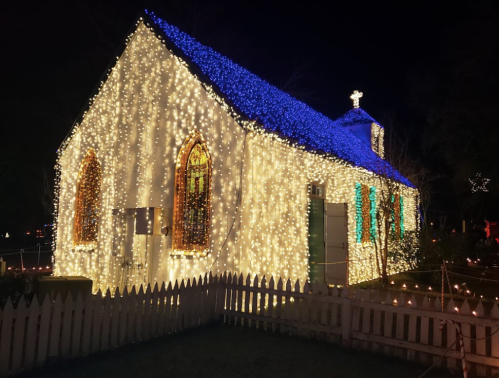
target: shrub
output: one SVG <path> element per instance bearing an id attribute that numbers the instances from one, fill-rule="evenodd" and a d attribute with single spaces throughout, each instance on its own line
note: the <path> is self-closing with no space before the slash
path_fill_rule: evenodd
<path id="1" fill-rule="evenodd" d="M 3 308 L 6 303 L 8 298 L 10 297 L 15 307 L 23 295 L 28 302 L 31 302 L 35 292 L 39 277 L 37 274 L 7 274 L 0 277 L 0 308 Z"/>

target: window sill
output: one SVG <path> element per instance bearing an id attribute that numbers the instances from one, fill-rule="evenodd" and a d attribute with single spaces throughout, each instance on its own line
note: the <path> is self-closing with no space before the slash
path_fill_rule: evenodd
<path id="1" fill-rule="evenodd" d="M 76 243 L 74 244 L 74 248 L 71 250 L 72 252 L 89 253 L 89 254 L 95 252 L 97 247 L 97 242 L 79 242 L 81 243 Z"/>
<path id="2" fill-rule="evenodd" d="M 208 251 L 189 251 L 179 250 L 175 250 L 170 253 L 170 257 L 177 259 L 184 258 L 189 259 L 193 259 L 197 257 L 205 257 L 208 255 Z"/>
<path id="3" fill-rule="evenodd" d="M 95 249 L 90 247 L 78 246 L 71 250 L 71 252 L 73 252 L 86 253 L 91 254 L 95 252 Z"/>

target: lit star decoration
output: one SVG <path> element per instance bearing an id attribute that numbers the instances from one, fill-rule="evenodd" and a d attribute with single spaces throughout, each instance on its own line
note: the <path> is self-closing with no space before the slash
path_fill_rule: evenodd
<path id="1" fill-rule="evenodd" d="M 359 101 L 362 96 L 363 96 L 363 92 L 360 92 L 357 90 L 356 89 L 350 97 L 353 101 L 353 107 L 355 108 L 359 108 Z"/>
<path id="2" fill-rule="evenodd" d="M 151 22 L 140 19 L 125 48 L 91 100 L 88 108 L 59 149 L 56 198 L 55 263 L 54 275 L 83 275 L 94 280 L 94 289 L 198 277 L 210 271 L 219 275 L 226 271 L 304 281 L 309 277 L 308 216 L 310 183 L 315 182 L 324 187 L 325 203 L 347 204 L 349 257 L 348 278 L 350 284 L 376 278 L 373 243 L 356 243 L 356 183 L 368 186 L 368 199 L 375 198 L 372 188 L 380 182 L 375 172 L 389 173 L 403 192 L 406 229 L 417 229 L 417 193 L 411 183 L 338 122 L 333 121 L 281 91 L 161 20 L 153 17 L 160 30 Z M 203 208 L 210 211 L 208 235 L 201 234 L 200 245 L 206 243 L 202 250 L 185 244 L 173 249 L 172 232 L 167 236 L 133 235 L 131 264 L 124 271 L 121 256 L 125 231 L 122 218 L 111 214 L 121 214 L 127 209 L 150 207 L 163 209 L 165 220 L 172 222 L 178 209 L 174 201 L 176 169 L 182 166 L 182 145 L 197 133 L 202 138 L 211 159 L 211 189 L 208 198 L 211 205 L 203 204 Z M 101 169 L 97 240 L 92 252 L 75 248 L 74 226 L 77 183 L 83 160 L 90 149 L 94 150 Z M 373 205 L 363 206 L 360 192 L 359 209 L 372 217 Z M 406 269 L 401 264 L 390 266 L 390 274 Z M 149 262 L 144 258 L 151 255 L 157 260 Z M 383 188 L 378 186 L 375 193 L 381 193 Z"/>
<path id="3" fill-rule="evenodd" d="M 490 181 L 490 179 L 482 177 L 482 173 L 476 173 L 476 175 L 474 179 L 469 179 L 470 184 L 471 183 L 472 187 L 471 189 L 472 193 L 475 193 L 479 191 L 487 192 L 489 191 L 486 186 Z"/>

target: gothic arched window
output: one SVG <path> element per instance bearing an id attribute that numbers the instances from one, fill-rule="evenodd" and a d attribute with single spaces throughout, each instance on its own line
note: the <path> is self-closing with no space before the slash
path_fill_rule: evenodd
<path id="1" fill-rule="evenodd" d="M 179 153 L 175 177 L 174 221 L 173 230 L 173 250 L 178 251 L 189 251 L 206 252 L 209 240 L 209 227 L 211 204 L 211 159 L 206 144 L 200 134 L 195 132 L 184 143 Z"/>
<path id="2" fill-rule="evenodd" d="M 81 165 L 77 184 L 75 217 L 74 228 L 74 241 L 76 245 L 89 244 L 97 241 L 98 223 L 98 213 L 100 202 L 101 168 L 94 150 L 90 149 L 87 153 Z"/>

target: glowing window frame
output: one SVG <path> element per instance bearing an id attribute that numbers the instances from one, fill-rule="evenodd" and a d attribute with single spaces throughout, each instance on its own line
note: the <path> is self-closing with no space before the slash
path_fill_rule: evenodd
<path id="1" fill-rule="evenodd" d="M 377 236 L 376 225 L 376 188 L 360 183 L 355 183 L 355 198 L 356 220 L 356 242 L 365 245 L 375 242 Z"/>
<path id="2" fill-rule="evenodd" d="M 100 164 L 97 158 L 97 154 L 93 148 L 90 148 L 81 163 L 77 183 L 75 203 L 74 228 L 74 242 L 75 246 L 93 246 L 97 242 L 98 234 L 98 227 L 100 203 L 100 197 L 102 173 Z M 90 186 L 98 189 L 88 194 L 89 187 L 81 185 L 89 179 L 90 169 L 95 169 L 96 183 Z M 92 207 L 91 221 L 84 219 L 89 217 L 83 209 L 85 199 L 91 203 L 87 207 Z M 95 227 L 89 227 L 92 223 Z"/>
<path id="3" fill-rule="evenodd" d="M 202 135 L 198 132 L 192 132 L 184 142 L 179 152 L 177 159 L 175 175 L 174 208 L 172 234 L 172 255 L 193 255 L 206 256 L 208 252 L 210 234 L 211 212 L 212 161 L 210 152 Z M 184 232 L 183 223 L 183 217 L 186 199 L 186 184 L 188 160 L 194 146 L 199 144 L 206 155 L 208 168 L 207 188 L 206 221 L 206 236 L 204 244 L 188 244 L 184 243 L 183 232 Z"/>

